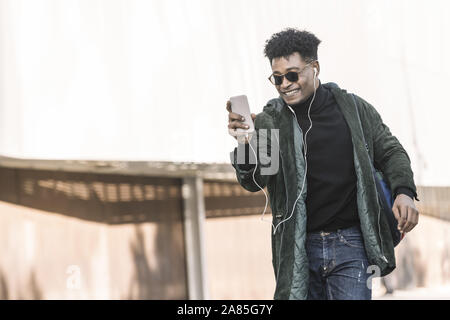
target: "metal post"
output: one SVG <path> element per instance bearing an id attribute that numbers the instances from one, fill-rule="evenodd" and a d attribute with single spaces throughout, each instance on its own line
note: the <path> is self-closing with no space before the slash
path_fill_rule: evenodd
<path id="1" fill-rule="evenodd" d="M 196 177 L 188 177 L 183 179 L 182 191 L 184 208 L 184 223 L 185 245 L 187 268 L 188 298 L 192 300 L 208 299 L 207 285 L 206 280 L 206 263 L 204 237 L 204 232 L 205 210 L 203 192 L 203 182 L 202 178 Z"/>

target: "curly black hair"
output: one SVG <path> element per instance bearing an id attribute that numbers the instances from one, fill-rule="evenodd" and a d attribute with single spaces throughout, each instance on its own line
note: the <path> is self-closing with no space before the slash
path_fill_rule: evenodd
<path id="1" fill-rule="evenodd" d="M 317 51 L 318 45 L 322 42 L 313 34 L 304 30 L 301 31 L 293 28 L 288 28 L 280 32 L 273 34 L 271 38 L 265 42 L 264 55 L 269 59 L 271 63 L 274 58 L 283 57 L 285 58 L 297 51 L 306 63 L 317 59 Z"/>

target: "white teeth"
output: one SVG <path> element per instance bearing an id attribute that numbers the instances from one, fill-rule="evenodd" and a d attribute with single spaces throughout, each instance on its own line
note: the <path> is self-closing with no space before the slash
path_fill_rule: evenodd
<path id="1" fill-rule="evenodd" d="M 285 95 L 290 96 L 297 93 L 299 90 L 300 89 L 297 89 L 287 92 L 284 93 Z"/>

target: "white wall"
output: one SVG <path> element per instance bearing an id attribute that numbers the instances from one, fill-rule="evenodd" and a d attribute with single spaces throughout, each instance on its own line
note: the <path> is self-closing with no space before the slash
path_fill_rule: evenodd
<path id="1" fill-rule="evenodd" d="M 227 135 L 225 103 L 229 96 L 247 93 L 253 112 L 260 112 L 266 101 L 277 96 L 267 78 L 271 69 L 262 52 L 265 40 L 283 28 L 290 26 L 311 31 L 323 41 L 319 48 L 322 82 L 332 81 L 372 103 L 380 112 L 385 122 L 410 154 L 418 185 L 448 185 L 450 181 L 448 162 L 448 119 L 450 115 L 445 86 L 450 74 L 450 21 L 450 4 L 446 1 L 373 1 L 349 0 L 345 1 L 193 0 L 186 1 L 70 0 L 0 0 L 0 154 L 18 157 L 64 159 L 98 159 L 226 162 L 236 141 Z"/>

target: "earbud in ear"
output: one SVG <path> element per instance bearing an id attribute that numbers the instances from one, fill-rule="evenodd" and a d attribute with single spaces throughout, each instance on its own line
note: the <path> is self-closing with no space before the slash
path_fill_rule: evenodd
<path id="1" fill-rule="evenodd" d="M 317 74 L 317 68 L 314 68 L 314 76 L 318 75 Z"/>

